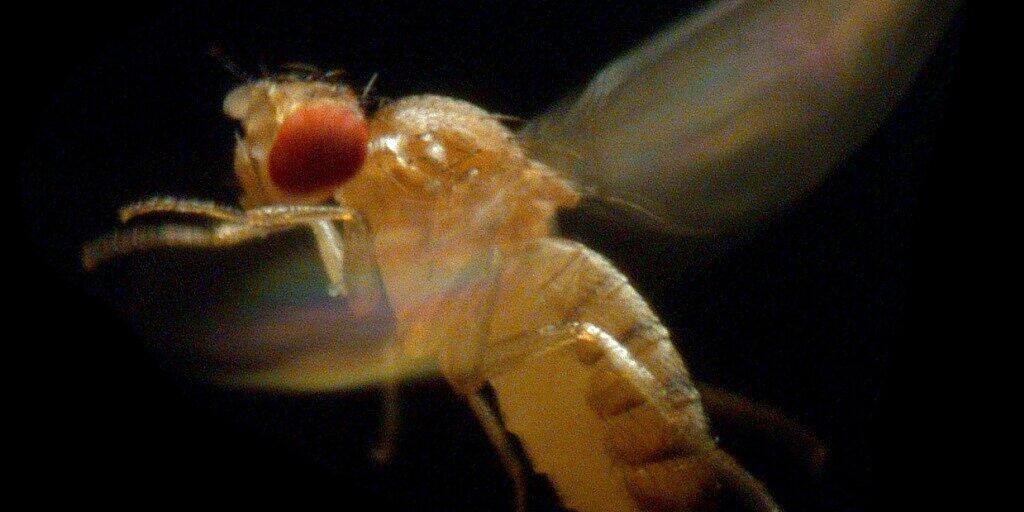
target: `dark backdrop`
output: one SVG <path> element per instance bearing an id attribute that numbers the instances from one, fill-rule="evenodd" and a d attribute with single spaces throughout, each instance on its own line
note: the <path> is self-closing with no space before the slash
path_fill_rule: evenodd
<path id="1" fill-rule="evenodd" d="M 528 118 L 591 75 L 613 56 L 693 7 L 690 3 L 640 2 L 625 6 L 512 3 L 472 7 L 446 3 L 410 6 L 387 2 L 294 2 L 280 8 L 260 2 L 157 4 L 146 7 L 32 7 L 23 21 L 33 35 L 16 46 L 14 124 L 23 136 L 16 227 L 18 264 L 10 269 L 26 329 L 10 343 L 32 348 L 19 388 L 29 403 L 32 457 L 26 473 L 76 498 L 111 500 L 131 489 L 141 502 L 173 500 L 260 503 L 273 499 L 324 501 L 345 509 L 367 500 L 381 509 L 422 510 L 503 509 L 511 494 L 497 458 L 469 414 L 440 381 L 407 386 L 400 451 L 390 467 L 375 468 L 366 456 L 377 422 L 375 392 L 295 396 L 222 391 L 175 377 L 104 298 L 112 288 L 124 299 L 133 292 L 85 277 L 77 267 L 78 244 L 110 227 L 118 204 L 156 192 L 232 201 L 230 154 L 232 125 L 219 114 L 222 95 L 237 82 L 206 54 L 215 45 L 249 71 L 293 61 L 343 68 L 357 85 L 379 72 L 378 91 L 388 97 L 428 91 L 464 98 L 499 112 Z M 576 213 L 565 218 L 566 230 L 615 259 L 669 324 L 698 378 L 781 408 L 821 436 L 833 451 L 825 476 L 815 482 L 751 445 L 735 447 L 793 510 L 882 510 L 912 503 L 924 491 L 908 478 L 928 468 L 919 434 L 942 387 L 920 381 L 919 372 L 932 372 L 943 349 L 952 315 L 946 303 L 950 260 L 945 227 L 957 206 L 946 193 L 955 173 L 968 165 L 963 149 L 968 113 L 964 105 L 971 66 L 965 17 L 960 15 L 917 82 L 880 129 L 813 194 L 782 218 L 705 265 L 687 265 L 674 240 L 641 230 L 626 232 Z M 552 506 L 538 484 L 539 502 Z"/>

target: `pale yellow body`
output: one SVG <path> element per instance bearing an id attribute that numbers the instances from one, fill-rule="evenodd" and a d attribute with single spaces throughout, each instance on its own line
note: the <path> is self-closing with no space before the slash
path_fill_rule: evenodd
<path id="1" fill-rule="evenodd" d="M 394 314 L 393 340 L 407 357 L 435 357 L 454 390 L 469 396 L 488 383 L 494 386 L 503 417 L 538 469 L 550 478 L 566 505 L 583 512 L 640 509 L 693 509 L 710 505 L 726 477 L 725 458 L 710 439 L 699 396 L 664 327 L 628 281 L 609 262 L 585 246 L 553 237 L 551 230 L 556 210 L 576 205 L 578 194 L 558 173 L 529 158 L 515 136 L 495 116 L 467 102 L 423 94 L 388 103 L 366 119 L 370 139 L 366 162 L 354 178 L 334 192 L 335 201 L 369 223 L 375 263 Z M 267 178 L 265 156 L 275 133 L 265 127 L 308 102 L 333 101 L 353 105 L 355 98 L 342 87 L 333 97 L 321 82 L 268 81 L 242 86 L 226 98 L 225 111 L 240 118 L 247 130 L 236 151 L 236 170 L 243 185 L 243 205 L 283 199 Z M 313 223 L 321 247 L 333 245 L 334 236 L 326 225 Z M 327 268 L 345 266 L 322 251 Z"/>
<path id="2" fill-rule="evenodd" d="M 495 387 L 502 414 L 539 469 L 551 478 L 566 505 L 581 511 L 627 510 L 639 506 L 689 507 L 708 504 L 718 484 L 714 472 L 695 461 L 713 451 L 697 392 L 664 327 L 629 283 L 609 262 L 583 245 L 552 237 L 549 228 L 557 208 L 575 205 L 577 194 L 552 171 L 528 158 L 511 133 L 487 112 L 458 100 L 420 95 L 391 103 L 370 119 L 371 152 L 365 169 L 336 195 L 338 202 L 364 213 L 373 231 L 377 260 L 396 316 L 398 341 L 410 356 L 436 355 L 443 372 L 458 392 L 472 393 L 488 381 Z M 596 327 L 618 351 L 603 347 L 596 356 L 552 365 L 587 341 L 586 329 Z M 541 398 L 572 406 L 555 408 L 536 401 Z M 552 375 L 538 373 L 538 364 Z"/>
<path id="3" fill-rule="evenodd" d="M 697 510 L 714 505 L 720 488 L 729 487 L 759 511 L 776 509 L 762 486 L 713 444 L 696 389 L 665 328 L 623 275 L 605 259 L 583 245 L 554 237 L 551 230 L 557 209 L 576 205 L 578 194 L 560 175 L 528 156 L 513 133 L 489 113 L 466 102 L 435 96 L 413 96 L 393 102 L 366 117 L 369 140 L 365 163 L 353 179 L 333 191 L 335 205 L 321 204 L 332 191 L 293 198 L 275 187 L 267 170 L 267 157 L 281 122 L 304 105 L 332 102 L 363 117 L 362 105 L 347 87 L 306 78 L 285 76 L 244 84 L 226 96 L 224 111 L 240 120 L 244 130 L 237 143 L 235 164 L 245 211 L 201 201 L 158 197 L 122 208 L 122 221 L 153 213 L 201 215 L 220 222 L 210 228 L 172 224 L 117 231 L 86 246 L 82 257 L 88 267 L 118 254 L 164 246 L 216 247 L 236 244 L 297 226 L 310 226 L 334 294 L 345 294 L 350 316 L 409 358 L 434 357 L 453 388 L 466 396 L 514 476 L 520 473 L 499 425 L 478 392 L 490 383 L 507 427 L 519 437 L 536 470 L 548 476 L 566 505 L 582 512 L 633 510 Z M 517 478 L 517 504 L 523 505 L 523 482 Z"/>

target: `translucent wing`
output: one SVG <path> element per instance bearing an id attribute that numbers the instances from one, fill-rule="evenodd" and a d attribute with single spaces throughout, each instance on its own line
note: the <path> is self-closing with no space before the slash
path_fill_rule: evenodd
<path id="1" fill-rule="evenodd" d="M 878 123 L 910 81 L 958 2 L 945 0 L 721 0 L 705 10 L 671 26 L 604 68 L 578 96 L 567 99 L 523 129 L 522 136 L 535 157 L 568 174 L 587 192 L 646 211 L 665 221 L 672 232 L 706 235 L 730 231 L 772 214 L 807 192 Z"/>
<path id="2" fill-rule="evenodd" d="M 389 311 L 354 315 L 352 301 L 327 295 L 329 284 L 314 244 L 307 232 L 281 233 L 256 243 L 218 250 L 159 251 L 138 253 L 102 267 L 96 284 L 110 283 L 114 286 L 106 291 L 117 305 L 173 367 L 192 378 L 248 388 L 265 388 L 289 391 L 315 391 L 352 388 L 379 384 L 388 378 L 400 381 L 422 378 L 436 373 L 436 365 L 424 360 L 388 359 L 385 350 L 391 340 Z"/>

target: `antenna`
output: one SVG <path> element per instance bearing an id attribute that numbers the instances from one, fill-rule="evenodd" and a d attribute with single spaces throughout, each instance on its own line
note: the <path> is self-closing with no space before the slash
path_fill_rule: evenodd
<path id="1" fill-rule="evenodd" d="M 217 45 L 213 45 L 207 52 L 209 56 L 217 60 L 227 72 L 236 78 L 245 82 L 254 82 L 255 78 L 251 75 L 242 71 L 235 61 L 227 55 L 221 46 Z"/>

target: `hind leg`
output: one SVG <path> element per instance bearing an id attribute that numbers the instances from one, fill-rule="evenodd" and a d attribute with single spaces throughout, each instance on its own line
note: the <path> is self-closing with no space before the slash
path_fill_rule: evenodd
<path id="1" fill-rule="evenodd" d="M 714 507 L 724 495 L 743 504 L 745 510 L 768 512 L 781 510 L 762 483 L 752 476 L 729 455 L 719 448 L 709 434 L 701 397 L 679 357 L 666 338 L 658 340 L 661 329 L 651 329 L 652 337 L 630 341 L 631 350 L 610 341 L 593 345 L 601 350 L 596 359 L 587 397 L 588 403 L 605 420 L 608 447 L 619 459 L 624 477 L 634 497 L 648 510 L 701 510 Z"/>
<path id="2" fill-rule="evenodd" d="M 560 471 L 568 489 L 573 485 L 573 473 L 581 470 L 580 465 L 608 464 L 608 470 L 618 474 L 639 510 L 703 510 L 713 508 L 723 493 L 737 497 L 746 509 L 764 512 L 778 509 L 762 485 L 715 445 L 708 432 L 700 397 L 663 327 L 638 325 L 627 334 L 628 347 L 594 324 L 571 323 L 546 329 L 499 344 L 503 350 L 484 363 L 484 374 L 506 399 L 502 412 L 528 449 L 534 447 L 531 459 L 556 481 Z M 578 504 L 586 504 L 587 510 L 610 510 L 610 498 L 590 499 L 593 489 L 565 490 L 564 499 L 574 492 Z M 606 451 L 611 459 L 605 462 L 583 459 L 581 450 Z M 589 408 L 596 420 L 585 422 L 583 408 Z M 590 436 L 600 437 L 596 444 L 585 444 Z M 567 461 L 559 453 L 579 453 Z M 550 433 L 554 429 L 565 429 L 559 435 Z"/>

